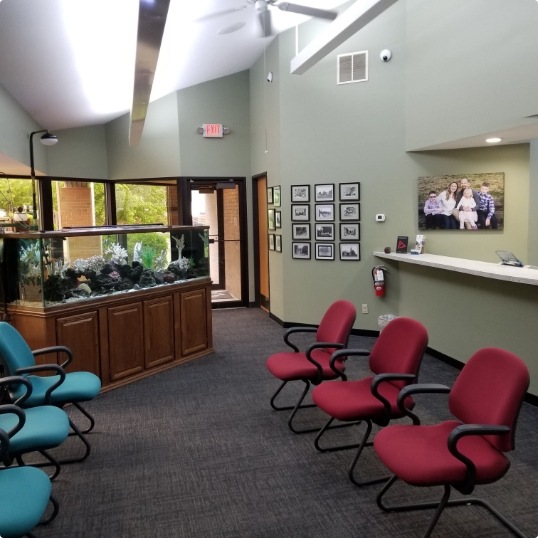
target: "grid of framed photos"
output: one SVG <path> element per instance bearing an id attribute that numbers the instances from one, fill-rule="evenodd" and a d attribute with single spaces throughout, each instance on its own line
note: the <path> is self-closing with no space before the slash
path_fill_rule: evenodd
<path id="1" fill-rule="evenodd" d="M 296 259 L 310 259 L 314 256 L 316 260 L 335 260 L 337 255 L 341 261 L 360 261 L 360 182 L 347 182 L 345 183 L 323 183 L 312 185 L 291 185 L 292 256 Z"/>
<path id="2" fill-rule="evenodd" d="M 268 207 L 267 211 L 268 235 L 268 248 L 273 251 L 282 252 L 282 238 L 281 234 L 271 232 L 281 229 L 282 225 L 282 220 L 280 206 L 281 208 L 281 187 L 279 186 L 267 187 L 267 203 Z"/>

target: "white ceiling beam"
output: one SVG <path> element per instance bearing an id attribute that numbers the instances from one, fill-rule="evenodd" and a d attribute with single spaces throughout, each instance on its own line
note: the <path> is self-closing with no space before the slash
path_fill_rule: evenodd
<path id="1" fill-rule="evenodd" d="M 163 36 L 167 18 L 170 0 L 159 0 L 153 1 L 139 0 L 139 12 L 137 42 L 133 96 L 130 117 L 129 146 L 137 146 L 140 142 L 145 121 Z"/>
<path id="2" fill-rule="evenodd" d="M 290 65 L 290 70 L 291 74 L 302 74 L 365 26 L 398 0 L 358 0 L 334 20 L 322 34 L 308 45 L 291 60 Z"/>

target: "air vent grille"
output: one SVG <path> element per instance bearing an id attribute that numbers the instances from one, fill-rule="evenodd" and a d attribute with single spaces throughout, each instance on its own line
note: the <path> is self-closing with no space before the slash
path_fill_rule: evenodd
<path id="1" fill-rule="evenodd" d="M 343 54 L 337 56 L 337 84 L 343 84 L 367 81 L 368 79 L 368 51 L 362 51 L 353 53 Z"/>

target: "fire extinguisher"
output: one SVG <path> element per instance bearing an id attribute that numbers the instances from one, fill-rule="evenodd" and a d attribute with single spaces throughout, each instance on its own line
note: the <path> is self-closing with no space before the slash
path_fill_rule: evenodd
<path id="1" fill-rule="evenodd" d="M 378 297 L 383 297 L 385 294 L 385 276 L 384 272 L 387 270 L 385 266 L 375 266 L 372 270 L 372 274 L 374 285 L 375 295 Z"/>

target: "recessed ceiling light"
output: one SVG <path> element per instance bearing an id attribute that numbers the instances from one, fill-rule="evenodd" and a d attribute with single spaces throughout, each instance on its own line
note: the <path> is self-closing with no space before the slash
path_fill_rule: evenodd
<path id="1" fill-rule="evenodd" d="M 493 137 L 485 139 L 486 142 L 491 144 L 498 143 L 502 140 L 501 138 L 497 137 Z"/>
<path id="2" fill-rule="evenodd" d="M 232 33 L 239 30 L 240 29 L 245 26 L 245 22 L 238 22 L 236 23 L 235 23 L 220 29 L 217 32 L 218 35 L 222 35 Z"/>

